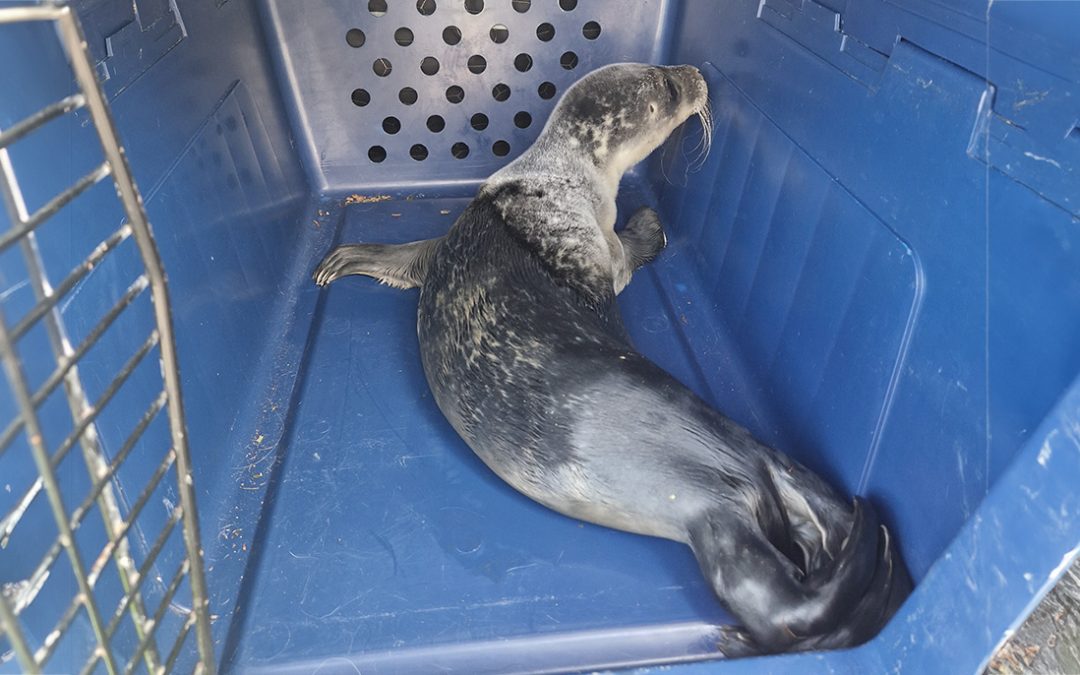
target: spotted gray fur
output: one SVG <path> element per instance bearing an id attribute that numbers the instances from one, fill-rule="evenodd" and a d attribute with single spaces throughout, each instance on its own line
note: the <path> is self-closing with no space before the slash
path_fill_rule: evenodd
<path id="1" fill-rule="evenodd" d="M 485 182 L 445 237 L 401 246 L 351 245 L 333 251 L 314 273 L 322 286 L 346 274 L 365 274 L 399 287 L 420 286 L 417 330 L 425 374 L 440 410 L 483 462 L 519 492 L 566 515 L 631 532 L 667 538 L 690 545 L 714 591 L 746 630 L 724 632 L 727 653 L 846 647 L 868 639 L 886 622 L 910 590 L 910 581 L 891 537 L 866 502 L 844 503 L 820 477 L 758 441 L 635 350 L 626 336 L 614 300 L 636 268 L 654 258 L 666 242 L 656 212 L 640 210 L 620 235 L 614 230 L 618 181 L 692 114 L 708 120 L 706 85 L 696 68 L 618 64 L 591 73 L 566 91 L 534 146 Z"/>

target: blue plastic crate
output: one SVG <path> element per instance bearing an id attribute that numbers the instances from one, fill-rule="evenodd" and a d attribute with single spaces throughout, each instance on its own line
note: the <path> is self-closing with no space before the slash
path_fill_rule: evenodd
<path id="1" fill-rule="evenodd" d="M 684 672 L 976 672 L 1080 551 L 1080 36 L 1078 3 L 897 0 L 417 0 L 173 0 L 75 2 L 156 234 L 170 281 L 218 655 L 224 668 L 239 672 L 550 672 L 691 662 Z M 321 293 L 309 280 L 311 269 L 335 241 L 403 242 L 444 233 L 484 178 L 529 146 L 564 88 L 590 69 L 619 60 L 695 64 L 708 80 L 717 127 L 711 152 L 702 158 L 696 121 L 626 178 L 620 212 L 651 204 L 663 215 L 671 245 L 619 298 L 631 337 L 642 351 L 764 440 L 804 462 L 845 492 L 869 496 L 895 533 L 918 587 L 880 636 L 855 650 L 728 662 L 714 661 L 713 628 L 728 622 L 686 547 L 575 522 L 518 496 L 477 461 L 440 415 L 424 382 L 415 335 L 415 296 L 352 277 Z M 0 86 L 0 130 L 73 91 L 70 74 L 48 26 L 0 26 Z M 29 203 L 39 205 L 94 166 L 99 149 L 81 110 L 14 144 L 10 153 Z M 113 193 L 99 185 L 68 205 L 37 234 L 47 268 L 60 277 L 122 222 Z M 129 252 L 119 248 L 61 306 L 70 330 L 83 335 L 131 282 Z M 137 377 L 114 400 L 97 426 L 111 453 L 155 392 Z M 45 510 L 28 512 L 20 540 L 0 552 L 0 583 L 19 581 L 41 556 L 32 528 L 49 526 Z M 23 620 L 34 640 L 43 641 L 74 590 L 60 566 Z M 89 388 L 100 387 L 130 354 L 126 324 L 118 324 L 80 368 Z M 23 447 L 0 454 L 0 508 L 7 514 L 34 472 Z M 0 253 L 0 304 L 12 316 L 33 304 L 20 261 Z M 81 614 L 55 658 L 56 669 L 79 668 L 94 637 Z M 19 352 L 32 381 L 54 366 L 43 336 L 31 333 Z M 130 500 L 155 467 L 135 451 L 118 479 Z M 165 490 L 146 509 L 146 533 L 156 532 L 176 497 Z M 64 484 L 75 503 L 86 488 L 86 474 L 69 467 Z M 88 527 L 79 544 L 95 552 L 105 535 Z M 66 410 L 54 400 L 42 414 L 61 428 Z M 136 637 L 129 625 L 113 645 L 129 651 Z M 147 302 L 133 306 L 132 327 L 149 316 Z M 103 602 L 121 593 L 113 578 L 101 586 Z M 0 413 L 13 414 L 5 390 Z"/>

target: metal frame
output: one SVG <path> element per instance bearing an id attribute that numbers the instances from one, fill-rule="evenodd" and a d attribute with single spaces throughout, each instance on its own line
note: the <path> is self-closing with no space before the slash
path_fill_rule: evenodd
<path id="1" fill-rule="evenodd" d="M 109 673 L 133 672 L 141 661 L 152 674 L 171 671 L 193 627 L 200 656 L 196 671 L 213 674 L 215 665 L 197 514 L 166 279 L 140 195 L 119 142 L 111 115 L 88 55 L 86 42 L 75 12 L 68 6 L 45 4 L 0 9 L 0 24 L 31 21 L 53 21 L 81 92 L 50 105 L 0 133 L 0 196 L 14 227 L 0 235 L 0 251 L 19 243 L 37 302 L 31 311 L 12 327 L 0 312 L 0 359 L 21 414 L 0 433 L 0 455 L 6 450 L 20 431 L 25 431 L 39 476 L 12 511 L 0 518 L 0 543 L 6 543 L 29 504 L 44 490 L 60 533 L 14 602 L 0 594 L 0 634 L 5 635 L 26 672 L 41 672 L 63 634 L 80 611 L 85 609 L 98 644 L 83 666 L 83 672 L 93 671 L 101 660 Z M 6 148 L 53 119 L 84 107 L 89 112 L 106 160 L 32 214 L 28 212 Z M 127 219 L 54 289 L 46 275 L 33 232 L 70 201 L 111 175 Z M 126 238 L 133 237 L 146 269 L 76 348 L 70 345 L 57 303 Z M 122 368 L 97 401 L 88 402 L 76 364 L 133 301 L 149 287 L 157 326 Z M 93 422 L 139 364 L 155 347 L 159 350 L 163 387 L 111 462 L 104 453 Z M 122 513 L 111 481 L 147 427 L 162 409 L 167 409 L 172 444 L 126 517 Z M 37 651 L 31 649 L 21 629 L 19 613 L 35 599 L 62 551 L 66 553 L 80 589 L 51 633 Z M 136 570 L 127 537 L 148 499 L 175 463 L 180 503 Z M 14 345 L 39 320 L 44 322 L 58 366 L 37 392 L 30 390 Z M 148 615 L 139 589 L 176 525 L 180 523 L 187 555 L 170 580 L 160 604 Z M 53 454 L 46 449 L 36 408 L 63 382 L 74 429 Z M 80 447 L 93 487 L 75 510 L 69 513 L 55 475 L 57 466 L 77 443 Z M 192 609 L 163 660 L 154 635 L 185 575 L 192 591 Z M 74 542 L 74 532 L 95 503 L 102 515 L 108 542 L 88 568 Z M 115 560 L 125 594 L 107 621 L 92 591 L 110 559 Z M 125 613 L 133 620 L 139 645 L 124 664 L 109 644 Z"/>

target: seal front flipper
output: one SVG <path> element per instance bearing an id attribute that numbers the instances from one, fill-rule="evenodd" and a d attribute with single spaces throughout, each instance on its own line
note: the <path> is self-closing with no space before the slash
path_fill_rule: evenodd
<path id="1" fill-rule="evenodd" d="M 373 277 L 381 283 L 400 289 L 408 289 L 420 286 L 426 277 L 430 262 L 443 237 L 396 245 L 378 244 L 350 244 L 338 246 L 326 256 L 313 273 L 313 279 L 318 286 L 325 286 L 342 277 L 352 275 L 361 275 Z"/>
<path id="2" fill-rule="evenodd" d="M 630 218 L 625 228 L 618 233 L 618 238 L 623 247 L 631 272 L 650 262 L 666 247 L 667 239 L 657 212 L 651 208 L 643 207 L 634 213 Z"/>

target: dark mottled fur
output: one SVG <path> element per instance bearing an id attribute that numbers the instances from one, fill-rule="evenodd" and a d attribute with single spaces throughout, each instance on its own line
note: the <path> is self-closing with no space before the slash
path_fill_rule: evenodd
<path id="1" fill-rule="evenodd" d="M 614 302 L 635 267 L 650 261 L 664 247 L 664 234 L 654 211 L 639 211 L 619 237 L 614 234 L 614 190 L 625 164 L 637 161 L 704 101 L 704 84 L 694 70 L 626 66 L 594 72 L 566 94 L 534 149 L 489 180 L 444 238 L 397 247 L 337 249 L 314 274 L 321 285 L 347 274 L 367 274 L 399 286 L 419 285 L 418 333 L 424 369 L 438 405 L 460 435 L 492 470 L 525 495 L 566 515 L 629 531 L 688 543 L 720 599 L 740 621 L 748 634 L 731 633 L 728 652 L 780 651 L 850 646 L 875 635 L 908 593 L 911 583 L 893 544 L 871 508 L 859 500 L 852 509 L 813 473 L 760 443 L 634 349 L 627 338 Z M 625 101 L 626 91 L 638 92 L 633 107 Z M 657 121 L 665 106 L 672 119 Z M 622 153 L 613 170 L 611 153 Z M 610 104 L 621 94 L 624 106 Z"/>

